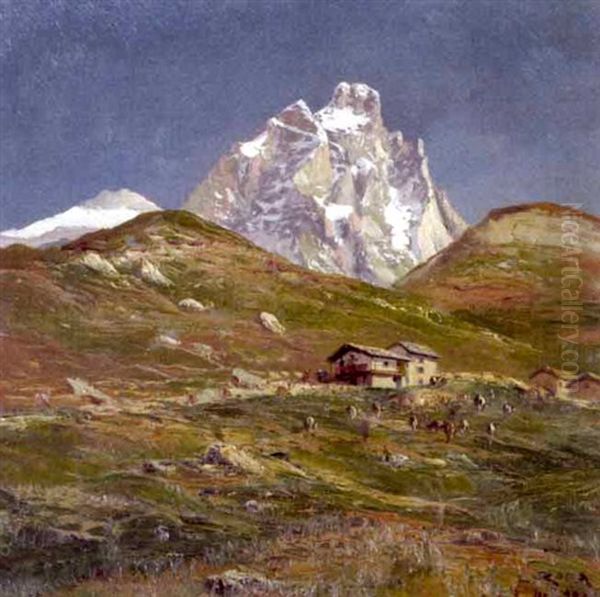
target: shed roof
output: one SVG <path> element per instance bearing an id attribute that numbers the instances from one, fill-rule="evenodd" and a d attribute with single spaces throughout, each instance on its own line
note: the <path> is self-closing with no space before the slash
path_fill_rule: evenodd
<path id="1" fill-rule="evenodd" d="M 545 373 L 550 375 L 558 379 L 565 381 L 571 379 L 565 375 L 560 371 L 552 367 L 546 365 L 539 368 L 533 372 L 529 377 L 530 380 L 540 373 Z"/>
<path id="2" fill-rule="evenodd" d="M 569 382 L 568 386 L 574 386 L 575 384 L 585 380 L 593 381 L 600 384 L 600 376 L 595 374 L 591 372 L 584 372 L 578 376 L 570 382 Z"/>
<path id="3" fill-rule="evenodd" d="M 412 354 L 420 355 L 436 359 L 440 358 L 439 354 L 429 347 L 428 346 L 402 340 L 394 343 L 390 348 L 397 345 L 401 345 L 406 351 Z"/>
<path id="4" fill-rule="evenodd" d="M 328 357 L 327 361 L 334 361 L 347 352 L 353 350 L 370 356 L 391 359 L 398 361 L 410 361 L 407 357 L 398 354 L 386 349 L 370 346 L 352 343 L 345 343 L 336 351 Z"/>

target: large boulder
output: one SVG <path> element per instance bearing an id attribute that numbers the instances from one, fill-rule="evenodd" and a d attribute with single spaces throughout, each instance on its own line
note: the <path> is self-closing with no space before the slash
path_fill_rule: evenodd
<path id="1" fill-rule="evenodd" d="M 120 276 L 114 266 L 107 260 L 96 252 L 86 252 L 80 259 L 81 264 L 90 270 L 107 277 L 114 278 Z"/>
<path id="2" fill-rule="evenodd" d="M 276 334 L 283 335 L 286 330 L 284 326 L 280 323 L 276 316 L 270 313 L 266 312 L 261 312 L 259 316 L 260 322 L 264 328 Z"/>
<path id="3" fill-rule="evenodd" d="M 202 312 L 208 308 L 200 302 L 195 299 L 191 298 L 186 298 L 179 301 L 178 305 L 181 309 L 192 312 Z"/>
<path id="4" fill-rule="evenodd" d="M 148 283 L 163 287 L 169 287 L 173 285 L 173 282 L 163 274 L 157 266 L 147 259 L 142 259 L 139 265 L 138 273 L 141 278 Z"/>
<path id="5" fill-rule="evenodd" d="M 156 346 L 160 346 L 170 348 L 176 348 L 181 345 L 181 341 L 173 336 L 168 334 L 160 334 L 156 336 L 155 342 Z"/>

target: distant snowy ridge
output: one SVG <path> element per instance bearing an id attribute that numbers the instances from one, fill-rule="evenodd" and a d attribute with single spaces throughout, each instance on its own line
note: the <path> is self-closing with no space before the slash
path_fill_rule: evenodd
<path id="1" fill-rule="evenodd" d="M 431 177 L 423 141 L 405 139 L 401 132 L 388 132 L 383 123 L 379 93 L 363 83 L 343 83 L 338 85 L 329 104 L 314 113 L 303 100 L 296 101 L 268 121 L 265 128 L 250 141 L 236 144 L 229 153 L 223 156 L 206 178 L 185 201 L 185 208 L 243 235 L 265 249 L 282 255 L 301 265 L 321 271 L 349 275 L 383 286 L 392 285 L 410 269 L 446 246 L 461 234 L 466 226 L 442 190 L 436 187 Z"/>
<path id="2" fill-rule="evenodd" d="M 0 246 L 5 246 L 16 243 L 24 244 L 36 247 L 57 244 L 71 240 L 85 233 L 101 229 L 114 227 L 134 218 L 145 212 L 161 210 L 161 208 L 141 195 L 126 189 L 115 191 L 105 190 L 95 197 L 56 215 L 35 222 L 20 229 L 11 229 L 0 232 Z"/>

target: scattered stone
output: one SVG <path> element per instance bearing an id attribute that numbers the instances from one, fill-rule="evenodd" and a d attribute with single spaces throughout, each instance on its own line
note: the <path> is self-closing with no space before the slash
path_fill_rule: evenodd
<path id="1" fill-rule="evenodd" d="M 260 322 L 264 328 L 276 334 L 283 335 L 286 331 L 285 327 L 280 323 L 276 316 L 270 313 L 266 312 L 261 312 L 259 316 Z"/>
<path id="2" fill-rule="evenodd" d="M 113 401 L 111 397 L 96 388 L 84 380 L 77 378 L 67 378 L 67 381 L 76 396 L 88 398 L 93 404 L 100 405 L 107 404 Z"/>
<path id="3" fill-rule="evenodd" d="M 202 459 L 202 464 L 225 466 L 236 468 L 248 473 L 257 474 L 262 473 L 264 469 L 262 465 L 243 450 L 239 449 L 235 446 L 221 443 L 210 446 Z"/>
<path id="4" fill-rule="evenodd" d="M 181 309 L 194 312 L 200 312 L 204 311 L 208 308 L 198 301 L 192 298 L 186 298 L 179 301 L 178 305 Z"/>
<path id="5" fill-rule="evenodd" d="M 372 299 L 372 302 L 381 307 L 384 308 L 392 310 L 397 310 L 397 308 L 386 300 L 379 297 L 377 297 Z"/>
<path id="6" fill-rule="evenodd" d="M 164 473 L 168 471 L 168 467 L 158 462 L 154 461 L 145 461 L 142 466 L 143 472 L 150 474 Z"/>
<path id="7" fill-rule="evenodd" d="M 183 523 L 191 525 L 202 525 L 207 524 L 211 521 L 207 516 L 200 514 L 192 512 L 187 512 L 189 513 L 184 513 L 180 514 L 180 519 Z"/>
<path id="8" fill-rule="evenodd" d="M 255 389 L 260 387 L 264 385 L 265 381 L 260 377 L 240 368 L 235 368 L 232 372 L 232 378 L 235 384 L 240 387 L 251 389 Z"/>
<path id="9" fill-rule="evenodd" d="M 247 512 L 253 513 L 257 513 L 261 511 L 262 509 L 261 505 L 255 500 L 249 500 L 244 503 L 244 507 Z"/>
<path id="10" fill-rule="evenodd" d="M 102 275 L 113 278 L 120 276 L 114 266 L 106 259 L 97 253 L 93 252 L 87 252 L 81 257 L 80 261 L 84 266 L 93 271 Z"/>
<path id="11" fill-rule="evenodd" d="M 181 341 L 174 337 L 170 335 L 166 334 L 159 334 L 156 338 L 156 344 L 162 346 L 174 348 L 174 347 L 178 347 L 181 345 Z"/>
<path id="12" fill-rule="evenodd" d="M 232 569 L 217 575 L 213 575 L 208 577 L 205 582 L 205 588 L 211 593 L 217 595 L 241 595 L 252 596 L 264 595 L 269 591 L 273 591 L 277 589 L 280 583 L 270 580 L 263 575 L 255 572 Z"/>
<path id="13" fill-rule="evenodd" d="M 214 349 L 210 345 L 199 343 L 194 343 L 191 348 L 201 357 L 208 361 L 212 362 L 217 360 Z"/>
<path id="14" fill-rule="evenodd" d="M 281 451 L 277 451 L 270 454 L 271 457 L 274 458 L 288 462 L 290 461 L 290 454 L 287 452 Z"/>
<path id="15" fill-rule="evenodd" d="M 401 454 L 396 454 L 386 453 L 382 458 L 382 462 L 388 466 L 395 468 L 401 468 L 405 466 L 409 461 L 409 457 L 405 455 Z"/>
<path id="16" fill-rule="evenodd" d="M 196 404 L 204 404 L 212 402 L 219 400 L 220 396 L 220 391 L 216 388 L 207 388 L 202 390 L 195 395 Z"/>
<path id="17" fill-rule="evenodd" d="M 447 466 L 447 462 L 445 460 L 438 458 L 423 458 L 423 463 L 428 465 L 442 468 Z"/>
<path id="18" fill-rule="evenodd" d="M 218 488 L 212 487 L 205 487 L 207 488 L 203 488 L 198 491 L 198 495 L 205 496 L 216 496 L 220 494 L 220 490 Z"/>
<path id="19" fill-rule="evenodd" d="M 157 266 L 147 259 L 142 259 L 139 268 L 139 274 L 142 279 L 147 282 L 158 286 L 169 287 L 173 285 L 172 281 L 165 276 L 158 268 Z"/>

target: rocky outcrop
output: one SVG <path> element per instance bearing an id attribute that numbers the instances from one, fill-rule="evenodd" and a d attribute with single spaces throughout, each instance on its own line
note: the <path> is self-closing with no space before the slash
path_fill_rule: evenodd
<path id="1" fill-rule="evenodd" d="M 276 316 L 270 313 L 266 312 L 261 312 L 259 316 L 259 320 L 263 327 L 273 333 L 281 335 L 285 334 L 285 328 L 279 321 Z"/>
<path id="2" fill-rule="evenodd" d="M 138 269 L 138 274 L 144 281 L 157 286 L 166 287 L 172 286 L 172 281 L 165 276 L 156 265 L 147 259 L 142 259 L 139 264 Z"/>
<path id="3" fill-rule="evenodd" d="M 83 265 L 90 270 L 107 277 L 114 278 L 120 276 L 114 266 L 106 259 L 97 253 L 89 251 L 85 253 L 80 260 Z"/>
<path id="4" fill-rule="evenodd" d="M 392 285 L 410 269 L 446 246 L 464 231 L 465 223 L 453 208 L 444 192 L 436 187 L 431 177 L 423 141 L 405 139 L 401 132 L 390 133 L 383 124 L 379 94 L 364 84 L 339 83 L 330 103 L 315 113 L 301 100 L 289 106 L 268 122 L 265 129 L 251 141 L 236 144 L 188 198 L 184 207 L 244 235 L 262 247 L 316 270 L 353 276 L 381 285 Z"/>

